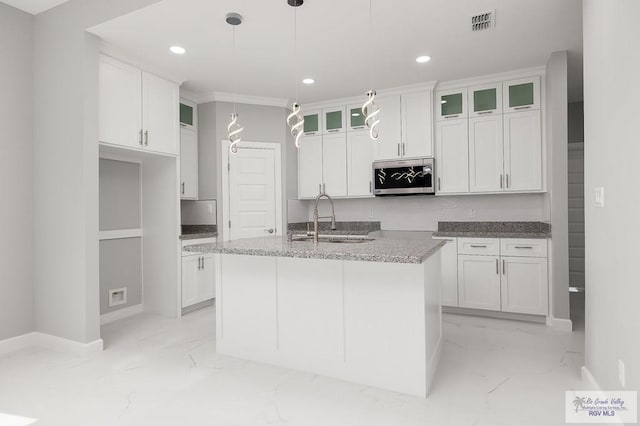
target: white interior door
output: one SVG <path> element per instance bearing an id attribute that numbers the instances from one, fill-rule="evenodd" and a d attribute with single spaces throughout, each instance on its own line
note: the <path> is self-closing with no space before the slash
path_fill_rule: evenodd
<path id="1" fill-rule="evenodd" d="M 234 239 L 258 237 L 278 233 L 279 218 L 277 212 L 277 205 L 280 191 L 277 191 L 277 173 L 281 172 L 276 166 L 276 151 L 272 149 L 264 149 L 240 146 L 236 154 L 229 155 L 228 199 L 229 203 L 229 239 Z"/>

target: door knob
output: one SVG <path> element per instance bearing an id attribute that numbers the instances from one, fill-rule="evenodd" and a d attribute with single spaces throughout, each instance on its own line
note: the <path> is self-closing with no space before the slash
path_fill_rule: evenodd
<path id="1" fill-rule="evenodd" d="M 271 234 L 275 233 L 274 232 L 274 229 L 272 228 L 267 228 L 269 229 L 265 229 L 265 231 Z"/>

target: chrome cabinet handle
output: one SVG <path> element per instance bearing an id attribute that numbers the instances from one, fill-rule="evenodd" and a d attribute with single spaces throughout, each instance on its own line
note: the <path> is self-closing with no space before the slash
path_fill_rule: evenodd
<path id="1" fill-rule="evenodd" d="M 405 156 L 406 154 L 406 145 L 404 142 L 402 145 L 402 155 Z"/>
<path id="2" fill-rule="evenodd" d="M 529 106 L 524 106 L 512 108 L 515 110 L 519 110 L 530 109 L 531 107 L 531 105 L 527 105 Z"/>
<path id="3" fill-rule="evenodd" d="M 140 129 L 139 132 L 139 143 L 142 147 L 143 143 L 143 129 Z"/>
<path id="4" fill-rule="evenodd" d="M 322 191 L 322 184 L 319 184 L 319 193 L 323 192 Z"/>
<path id="5" fill-rule="evenodd" d="M 148 146 L 149 137 L 149 133 L 148 130 L 145 130 L 144 134 L 145 140 L 144 145 L 147 146 Z"/>
<path id="6" fill-rule="evenodd" d="M 500 275 L 499 274 L 499 261 L 496 257 L 496 274 Z"/>
<path id="7" fill-rule="evenodd" d="M 508 189 L 510 185 L 509 179 L 509 175 L 508 173 L 505 175 L 506 179 L 506 188 Z"/>
<path id="8" fill-rule="evenodd" d="M 504 175 L 500 174 L 500 189 L 503 189 L 503 176 Z"/>
<path id="9" fill-rule="evenodd" d="M 533 246 L 514 246 L 515 249 L 533 249 Z"/>
<path id="10" fill-rule="evenodd" d="M 506 275 L 506 266 L 504 258 L 502 261 L 502 271 L 503 275 Z"/>
<path id="11" fill-rule="evenodd" d="M 369 181 L 369 193 L 372 193 L 372 183 L 373 182 Z"/>
<path id="12" fill-rule="evenodd" d="M 400 143 L 398 143 L 397 146 L 397 154 L 399 158 L 400 155 Z"/>
<path id="13" fill-rule="evenodd" d="M 438 178 L 438 191 L 442 190 L 441 189 L 441 180 L 439 176 Z"/>
<path id="14" fill-rule="evenodd" d="M 476 113 L 479 115 L 491 114 L 495 111 L 491 110 L 487 110 L 489 111 L 482 111 Z"/>
<path id="15" fill-rule="evenodd" d="M 443 117 L 446 119 L 454 118 L 458 118 L 460 116 L 458 115 L 450 115 Z"/>
<path id="16" fill-rule="evenodd" d="M 205 268 L 205 260 L 203 256 L 202 258 L 202 270 L 206 269 Z"/>
<path id="17" fill-rule="evenodd" d="M 332 129 L 327 131 L 330 133 L 337 132 L 338 132 L 341 130 L 339 129 Z"/>
<path id="18" fill-rule="evenodd" d="M 185 182 L 182 182 L 181 185 L 181 194 L 183 194 L 184 196 L 185 192 Z"/>
<path id="19" fill-rule="evenodd" d="M 470 245 L 471 248 L 487 248 L 487 245 L 472 245 L 474 244 Z"/>
<path id="20" fill-rule="evenodd" d="M 324 182 L 322 185 L 322 192 L 326 193 L 326 185 Z"/>

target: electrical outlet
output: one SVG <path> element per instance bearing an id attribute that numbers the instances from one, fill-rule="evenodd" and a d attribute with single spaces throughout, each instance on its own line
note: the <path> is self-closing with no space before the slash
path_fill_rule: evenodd
<path id="1" fill-rule="evenodd" d="M 471 218 L 476 218 L 477 214 L 477 210 L 474 208 L 475 209 L 470 209 L 469 212 L 468 216 Z"/>
<path id="2" fill-rule="evenodd" d="M 596 187 L 594 190 L 594 197 L 595 207 L 599 208 L 603 208 L 604 206 L 604 188 L 602 187 Z"/>
<path id="3" fill-rule="evenodd" d="M 626 376 L 625 365 L 623 361 L 622 360 L 618 360 L 618 376 L 620 385 L 624 388 L 626 385 Z"/>

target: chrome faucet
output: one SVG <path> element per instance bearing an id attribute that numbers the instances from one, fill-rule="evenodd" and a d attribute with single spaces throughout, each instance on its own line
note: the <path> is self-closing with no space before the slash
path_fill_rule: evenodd
<path id="1" fill-rule="evenodd" d="M 334 203 L 331 197 L 322 189 L 318 195 L 315 199 L 314 210 L 314 224 L 313 241 L 316 245 L 319 241 L 319 236 L 318 223 L 319 219 L 331 219 L 331 230 L 336 230 L 335 213 Z M 322 197 L 327 198 L 330 202 L 332 211 L 331 216 L 319 217 L 318 207 L 319 201 Z"/>

